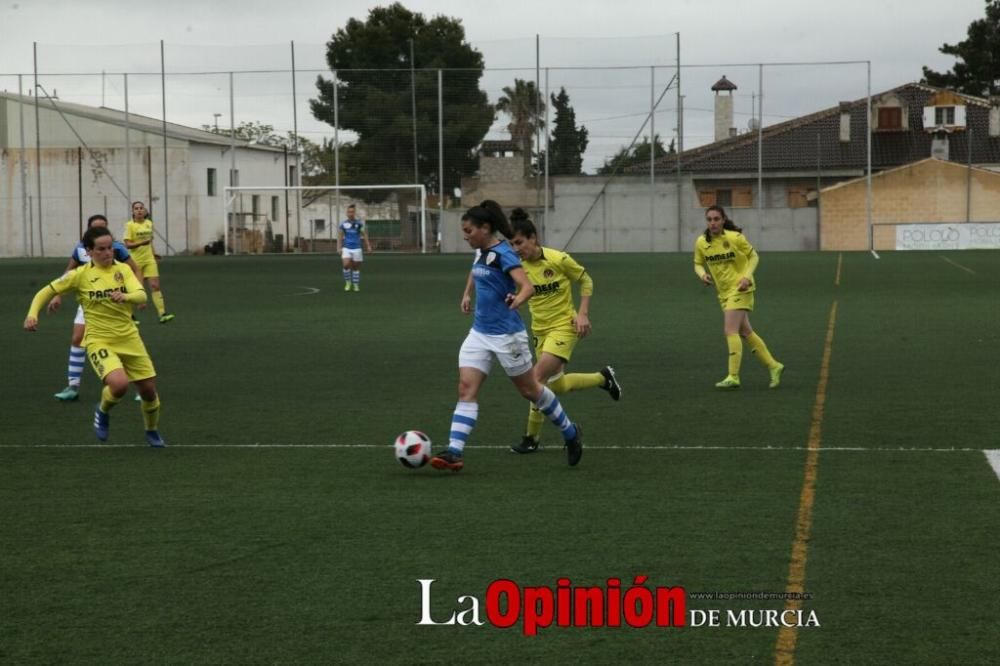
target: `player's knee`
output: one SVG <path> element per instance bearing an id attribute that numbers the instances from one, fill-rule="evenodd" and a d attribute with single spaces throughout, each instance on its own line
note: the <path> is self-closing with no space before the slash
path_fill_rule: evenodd
<path id="1" fill-rule="evenodd" d="M 127 391 L 128 386 L 128 382 L 127 378 L 112 377 L 107 377 L 105 382 L 114 397 L 119 398 L 123 397 Z"/>
<path id="2" fill-rule="evenodd" d="M 470 382 L 460 379 L 458 383 L 458 396 L 460 401 L 470 401 L 475 399 L 476 395 L 476 387 Z"/>
<path id="3" fill-rule="evenodd" d="M 522 397 L 532 402 L 537 402 L 541 395 L 542 389 L 542 385 L 538 381 L 525 384 L 518 384 L 517 387 Z"/>

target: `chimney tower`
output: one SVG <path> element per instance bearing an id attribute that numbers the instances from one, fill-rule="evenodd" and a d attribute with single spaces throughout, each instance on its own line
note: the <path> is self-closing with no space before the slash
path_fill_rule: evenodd
<path id="1" fill-rule="evenodd" d="M 736 129 L 733 122 L 734 113 L 732 91 L 737 90 L 737 86 L 730 81 L 724 76 L 710 88 L 715 92 L 714 119 L 714 140 L 719 141 L 736 135 Z"/>

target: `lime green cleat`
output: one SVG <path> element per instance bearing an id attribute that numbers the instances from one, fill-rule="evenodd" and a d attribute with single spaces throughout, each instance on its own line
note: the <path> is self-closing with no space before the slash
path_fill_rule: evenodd
<path id="1" fill-rule="evenodd" d="M 353 283 L 353 291 L 356 292 L 360 292 L 360 288 L 359 284 L 355 283 L 354 285 Z"/>
<path id="2" fill-rule="evenodd" d="M 715 388 L 726 389 L 735 389 L 740 387 L 740 381 L 739 377 L 731 375 L 727 375 L 723 380 L 715 384 Z"/>
<path id="3" fill-rule="evenodd" d="M 346 292 L 351 290 L 351 284 L 348 280 L 348 282 L 345 282 L 344 289 L 345 293 Z"/>
<path id="4" fill-rule="evenodd" d="M 165 324 L 171 321 L 175 318 L 175 315 L 170 313 L 165 313 L 159 316 L 159 323 Z"/>
<path id="5" fill-rule="evenodd" d="M 769 388 L 776 388 L 780 385 L 782 373 L 785 367 L 783 364 L 779 363 L 774 367 L 769 369 L 770 379 Z"/>

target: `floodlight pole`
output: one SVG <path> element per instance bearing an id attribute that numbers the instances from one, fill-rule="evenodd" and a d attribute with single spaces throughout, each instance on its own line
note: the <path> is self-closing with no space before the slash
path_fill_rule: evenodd
<path id="1" fill-rule="evenodd" d="M 29 219 L 29 210 L 27 176 L 27 165 L 25 160 L 26 150 L 24 122 L 23 81 L 22 75 L 18 73 L 19 117 L 20 151 L 19 162 L 21 181 L 22 219 L 22 255 L 28 257 L 28 240 L 31 230 Z"/>
<path id="2" fill-rule="evenodd" d="M 877 259 L 878 256 L 874 249 L 873 234 L 872 205 L 872 150 L 871 105 L 871 61 L 866 61 L 867 75 L 866 92 L 866 212 L 869 250 Z"/>
<path id="3" fill-rule="evenodd" d="M 681 66 L 680 33 L 676 32 L 676 53 L 677 67 L 675 76 L 677 87 L 677 142 L 675 147 L 676 151 L 677 197 L 678 241 L 677 248 L 679 252 L 683 246 L 683 191 L 682 170 L 683 136 L 683 99 L 681 85 Z"/>
<path id="4" fill-rule="evenodd" d="M 169 232 L 170 227 L 169 218 L 169 206 L 168 159 L 167 151 L 168 149 L 166 107 L 165 66 L 165 58 L 164 41 L 160 39 L 161 71 L 162 124 L 163 144 L 164 191 L 163 202 L 163 217 L 165 228 L 165 236 L 164 240 L 166 245 L 165 253 L 170 251 Z M 185 244 L 186 246 L 188 241 L 186 237 Z"/>
<path id="5" fill-rule="evenodd" d="M 131 180 L 130 137 L 130 120 L 129 111 L 128 78 L 128 73 L 123 73 L 124 93 L 124 109 L 125 131 L 125 150 L 126 178 L 126 188 L 129 210 L 131 212 L 132 199 Z"/>
<path id="6" fill-rule="evenodd" d="M 414 179 L 414 183 L 419 183 L 417 128 L 416 103 L 415 78 L 414 45 L 412 37 L 409 39 L 410 55 L 411 83 L 411 101 L 413 141 Z"/>

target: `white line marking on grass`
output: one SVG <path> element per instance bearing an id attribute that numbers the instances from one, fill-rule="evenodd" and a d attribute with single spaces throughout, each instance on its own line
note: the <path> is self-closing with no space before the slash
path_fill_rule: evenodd
<path id="1" fill-rule="evenodd" d="M 811 447 L 805 446 L 750 445 L 744 446 L 665 445 L 661 444 L 627 444 L 623 445 L 586 445 L 587 450 L 630 451 L 737 451 L 792 452 L 810 451 Z M 185 444 L 168 444 L 167 449 L 189 448 L 216 449 L 386 449 L 392 444 L 286 443 L 189 443 Z M 855 453 L 975 453 L 984 452 L 982 448 L 961 447 L 822 447 L 822 453 L 840 452 Z M 149 448 L 144 444 L 121 444 L 67 443 L 63 444 L 0 444 L 0 449 L 114 449 Z M 472 444 L 469 450 L 509 450 L 508 444 Z M 559 450 L 557 444 L 547 448 L 543 445 L 543 449 Z"/>
<path id="2" fill-rule="evenodd" d="M 875 259 L 880 259 L 880 256 L 874 249 L 870 250 L 870 251 L 872 255 Z"/>
<path id="3" fill-rule="evenodd" d="M 307 291 L 294 294 L 292 295 L 296 296 L 313 295 L 320 292 L 320 288 L 302 286 L 298 287 Z"/>
<path id="4" fill-rule="evenodd" d="M 970 274 L 976 275 L 975 271 L 956 262 L 944 256 L 939 257 L 944 261 Z"/>
<path id="5" fill-rule="evenodd" d="M 1000 479 L 1000 450 L 983 450 L 989 464 Z"/>

